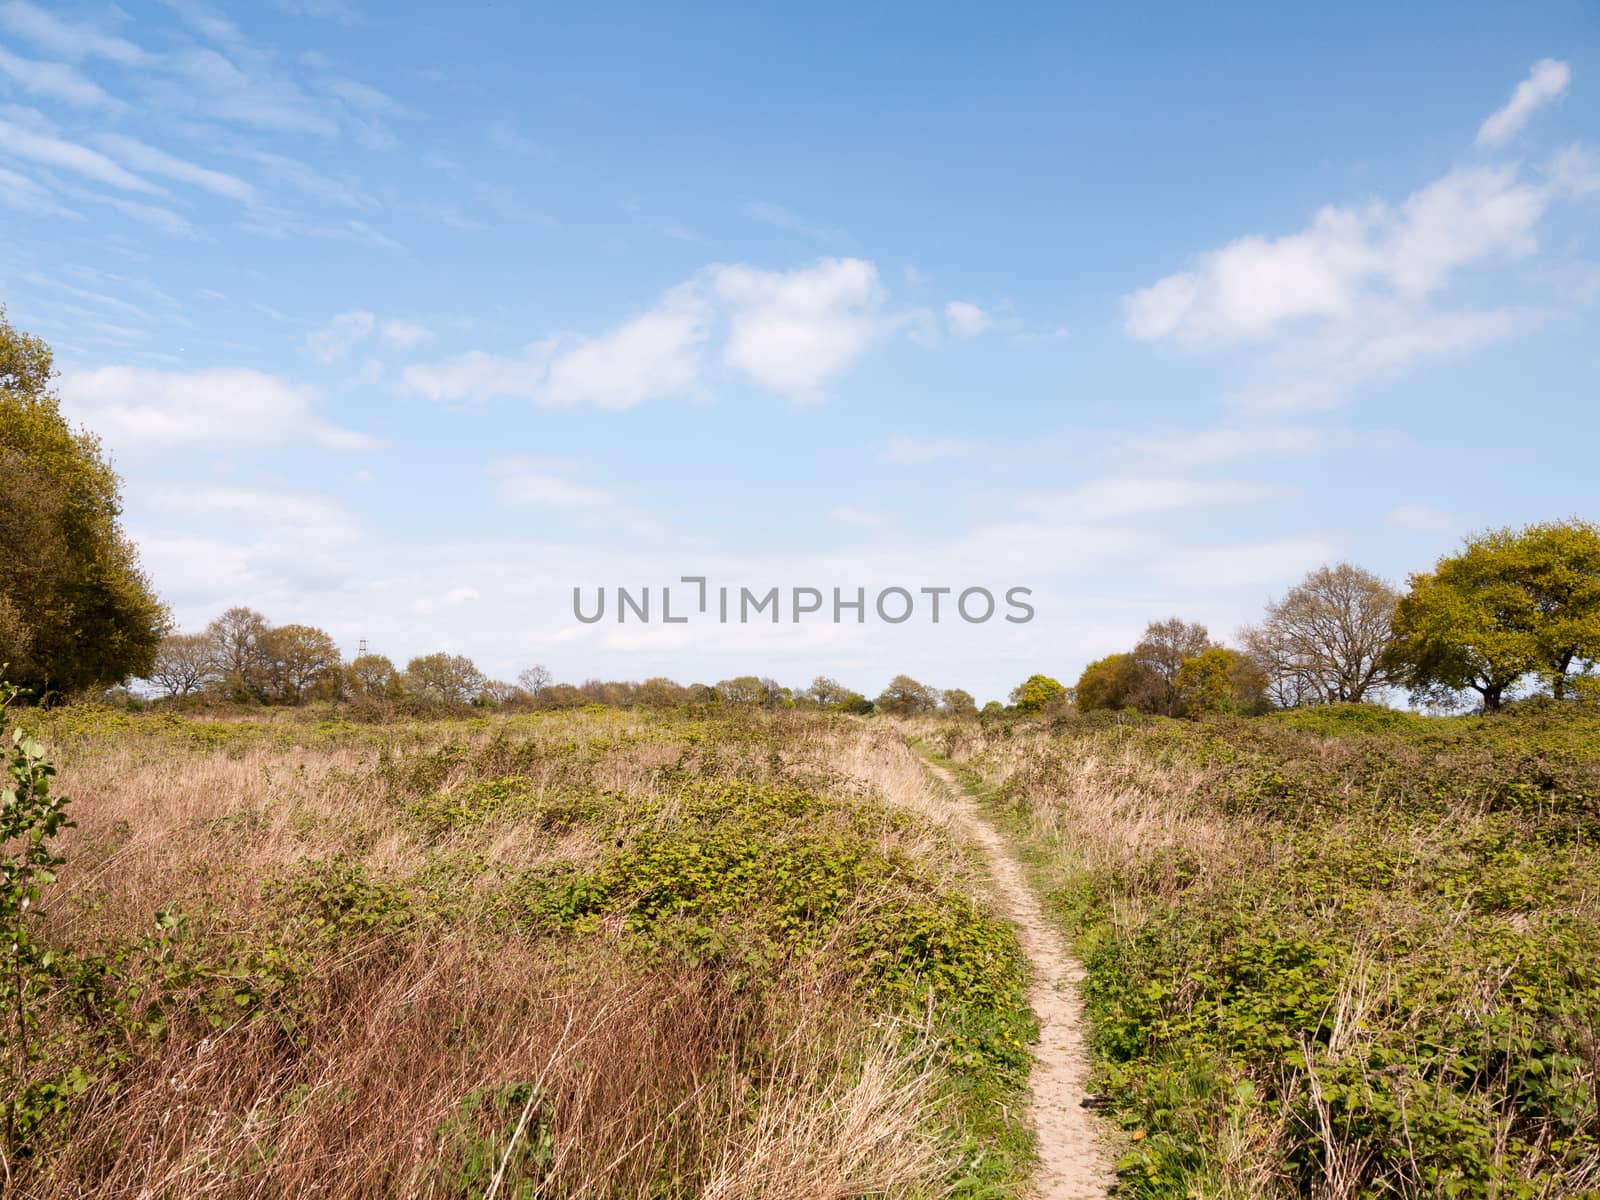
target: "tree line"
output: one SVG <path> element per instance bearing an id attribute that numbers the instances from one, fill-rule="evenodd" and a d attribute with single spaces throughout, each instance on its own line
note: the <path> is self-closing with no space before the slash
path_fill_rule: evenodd
<path id="1" fill-rule="evenodd" d="M 961 689 L 939 690 L 902 674 L 871 700 L 824 676 L 797 690 L 756 675 L 685 686 L 668 679 L 557 684 L 544 667 L 530 667 L 513 682 L 489 679 L 465 656 L 441 652 L 412 658 L 402 669 L 381 655 L 363 655 L 346 664 L 328 632 L 301 623 L 276 626 L 251 608 L 231 608 L 200 634 L 176 634 L 121 525 L 120 482 L 94 435 L 71 427 L 61 415 L 50 348 L 9 324 L 0 308 L 0 668 L 38 702 L 93 693 L 133 678 L 148 680 L 170 697 L 209 695 L 273 705 L 340 699 L 392 705 L 403 703 L 530 705 L 802 704 L 859 712 L 975 713 L 974 699 Z M 1023 713 L 1133 709 L 1171 716 L 1360 701 L 1402 688 L 1418 703 L 1452 709 L 1470 701 L 1491 712 L 1516 695 L 1541 692 L 1560 699 L 1600 699 L 1600 525 L 1578 518 L 1478 533 L 1400 590 L 1349 562 L 1317 569 L 1281 598 L 1230 647 L 1214 640 L 1203 626 L 1174 618 L 1152 623 L 1132 649 L 1091 662 L 1071 688 L 1044 674 L 1033 675 L 1010 694 L 1010 708 Z"/>

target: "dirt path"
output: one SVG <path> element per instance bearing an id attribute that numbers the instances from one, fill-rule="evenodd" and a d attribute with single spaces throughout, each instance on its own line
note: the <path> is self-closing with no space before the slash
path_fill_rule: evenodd
<path id="1" fill-rule="evenodd" d="M 953 822 L 982 850 L 991 872 L 996 903 L 1018 927 L 1021 944 L 1035 972 L 1028 999 L 1040 1022 L 1041 1031 L 1032 1078 L 1031 1120 L 1037 1132 L 1039 1163 L 1032 1194 L 1040 1200 L 1075 1200 L 1106 1197 L 1114 1176 L 1098 1119 L 1081 1104 L 1089 1074 L 1088 1055 L 1081 1030 L 1081 1012 L 1076 987 L 1083 969 L 1071 958 L 1061 936 L 1047 919 L 1017 860 L 951 771 L 925 759 L 928 770 L 937 778 Z"/>

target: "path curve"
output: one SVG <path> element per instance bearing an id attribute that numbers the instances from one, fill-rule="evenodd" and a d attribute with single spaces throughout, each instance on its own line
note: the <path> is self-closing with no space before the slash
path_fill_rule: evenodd
<path id="1" fill-rule="evenodd" d="M 982 851 L 991 874 L 994 898 L 1006 916 L 1018 927 L 1019 940 L 1034 969 L 1028 1000 L 1038 1018 L 1041 1030 L 1031 1082 L 1030 1120 L 1037 1134 L 1038 1166 L 1030 1193 L 1039 1200 L 1104 1200 L 1114 1180 L 1101 1122 L 1082 1104 L 1090 1071 L 1077 986 L 1084 974 L 1044 912 L 1020 865 L 1003 839 L 950 770 L 924 757 L 924 764 L 937 781 L 953 824 Z"/>

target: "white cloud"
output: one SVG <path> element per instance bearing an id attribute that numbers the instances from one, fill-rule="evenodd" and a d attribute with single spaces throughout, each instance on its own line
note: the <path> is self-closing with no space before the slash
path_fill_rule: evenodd
<path id="1" fill-rule="evenodd" d="M 1376 300 L 1396 298 L 1415 302 L 1440 288 L 1455 269 L 1486 258 L 1527 255 L 1535 248 L 1534 229 L 1548 204 L 1548 191 L 1520 181 L 1515 166 L 1458 168 L 1413 194 L 1398 210 L 1377 202 L 1359 209 L 1330 206 L 1320 211 L 1307 231 L 1277 238 L 1247 237 L 1202 256 L 1191 270 L 1172 275 L 1130 295 L 1125 302 L 1127 332 L 1144 341 L 1171 338 L 1189 346 L 1206 347 L 1267 340 L 1291 324 L 1316 319 L 1335 322 L 1355 319 Z"/>
<path id="2" fill-rule="evenodd" d="M 1205 507 L 1265 503 L 1293 495 L 1293 488 L 1239 481 L 1210 481 L 1152 478 L 1113 478 L 1094 481 L 1061 495 L 1038 498 L 1025 502 L 1024 507 L 1047 513 L 1058 513 L 1073 519 L 1094 521 L 1159 512 L 1184 511 Z"/>
<path id="3" fill-rule="evenodd" d="M 538 158 L 548 157 L 550 153 L 548 147 L 524 135 L 507 121 L 496 121 L 489 128 L 489 140 L 494 147 L 504 152 Z"/>
<path id="4" fill-rule="evenodd" d="M 965 339 L 978 336 L 992 328 L 994 323 L 993 318 L 983 309 L 977 305 L 962 301 L 950 301 L 946 307 L 946 318 L 953 335 L 959 339 Z"/>
<path id="5" fill-rule="evenodd" d="M 34 44 L 73 60 L 91 57 L 98 57 L 128 65 L 140 63 L 145 57 L 143 51 L 131 42 L 106 32 L 94 26 L 67 21 L 25 0 L 10 0 L 0 4 L 0 25 Z"/>
<path id="6" fill-rule="evenodd" d="M 1174 547 L 1157 565 L 1156 570 L 1171 584 L 1201 590 L 1248 586 L 1279 586 L 1339 557 L 1339 547 L 1331 541 L 1314 537 L 1297 537 L 1266 542 L 1202 547 Z"/>
<path id="7" fill-rule="evenodd" d="M 372 334 L 379 324 L 375 315 L 365 310 L 355 310 L 334 316 L 326 325 L 307 334 L 305 340 L 307 348 L 314 357 L 325 363 L 333 363 L 344 359 L 354 347 Z"/>
<path id="8" fill-rule="evenodd" d="M 969 456 L 981 448 L 979 443 L 963 439 L 945 438 L 926 439 L 903 436 L 897 436 L 889 439 L 880 450 L 879 461 L 889 464 L 904 465 L 922 465 L 934 462 Z"/>
<path id="9" fill-rule="evenodd" d="M 65 410 L 101 435 L 114 449 L 187 445 L 206 443 L 253 445 L 265 443 L 309 442 L 335 449 L 362 449 L 376 444 L 371 437 L 327 423 L 315 413 L 321 396 L 316 390 L 252 369 L 223 368 L 177 371 L 117 366 L 65 373 L 59 384 Z"/>
<path id="10" fill-rule="evenodd" d="M 608 505 L 614 498 L 606 491 L 576 483 L 566 478 L 553 465 L 527 459 L 503 459 L 490 464 L 489 473 L 495 480 L 495 495 L 503 505 L 519 507 L 581 508 Z"/>
<path id="11" fill-rule="evenodd" d="M 165 194 L 162 189 L 133 174 L 99 152 L 7 121 L 0 120 L 0 149 L 17 156 L 66 170 L 124 190 L 153 194 Z"/>
<path id="12" fill-rule="evenodd" d="M 178 485 L 159 489 L 152 497 L 157 508 L 195 518 L 219 518 L 232 528 L 242 525 L 266 531 L 270 535 L 289 537 L 300 543 L 325 546 L 348 544 L 356 539 L 357 529 L 348 511 L 339 503 L 325 497 L 288 492 L 281 489 L 263 490 L 227 487 Z"/>
<path id="13" fill-rule="evenodd" d="M 0 46 L 0 73 L 10 78 L 26 90 L 37 95 L 62 101 L 78 107 L 120 110 L 127 107 L 69 65 L 21 58 Z"/>
<path id="14" fill-rule="evenodd" d="M 880 312 L 884 296 L 874 264 L 860 259 L 825 259 L 812 267 L 786 272 L 765 271 L 742 266 L 716 268 L 713 273 L 714 292 L 730 307 L 730 332 L 722 354 L 725 363 L 771 389 L 803 401 L 820 399 L 822 385 L 849 366 L 892 327 Z"/>
<path id="15" fill-rule="evenodd" d="M 130 167 L 186 183 L 223 197 L 247 203 L 255 200 L 255 190 L 250 184 L 236 176 L 191 163 L 128 136 L 116 134 L 102 134 L 94 139 L 102 148 Z"/>
<path id="16" fill-rule="evenodd" d="M 1455 518 L 1439 509 L 1420 503 L 1413 503 L 1395 507 L 1385 514 L 1384 521 L 1390 526 L 1420 533 L 1453 533 L 1461 527 Z"/>
<path id="17" fill-rule="evenodd" d="M 359 12 L 353 7 L 342 0 L 276 0 L 277 8 L 289 15 L 328 19 L 344 25 L 353 25 L 359 23 L 361 19 Z"/>
<path id="18" fill-rule="evenodd" d="M 721 319 L 727 323 L 720 358 L 725 366 L 772 390 L 802 401 L 819 400 L 822 387 L 896 326 L 881 312 L 883 296 L 873 264 L 857 259 L 825 259 L 811 267 L 782 272 L 739 266 L 714 266 L 666 293 L 656 306 L 595 338 L 564 334 L 528 344 L 519 354 L 503 355 L 474 351 L 441 362 L 408 366 L 402 376 L 407 389 L 437 401 L 502 398 L 525 399 L 544 406 L 590 405 L 601 408 L 626 409 L 648 400 L 692 392 L 705 384 L 708 347 Z"/>
<path id="19" fill-rule="evenodd" d="M 80 215 L 57 203 L 49 191 L 33 180 L 9 169 L 0 166 L 0 202 L 19 211 L 77 219 L 82 219 Z"/>
<path id="20" fill-rule="evenodd" d="M 539 403 L 554 406 L 590 405 L 613 409 L 630 408 L 646 400 L 685 392 L 698 380 L 702 367 L 702 348 L 710 333 L 710 314 L 703 300 L 692 287 L 681 287 L 669 292 L 660 305 L 606 334 L 561 351 L 551 357 L 536 396 Z"/>
<path id="21" fill-rule="evenodd" d="M 1571 67 L 1565 62 L 1546 58 L 1536 63 L 1527 78 L 1518 84 L 1507 104 L 1484 120 L 1477 134 L 1477 145 L 1497 147 L 1510 140 L 1526 123 L 1536 110 L 1562 95 L 1570 83 Z"/>
<path id="22" fill-rule="evenodd" d="M 421 324 L 398 319 L 390 319 L 383 322 L 380 332 L 385 341 L 402 350 L 409 349 L 433 339 L 433 332 Z"/>

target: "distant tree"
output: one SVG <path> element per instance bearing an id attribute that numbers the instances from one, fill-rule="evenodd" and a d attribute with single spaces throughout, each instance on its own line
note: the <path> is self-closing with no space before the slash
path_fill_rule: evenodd
<path id="1" fill-rule="evenodd" d="M 855 715 L 867 715 L 874 711 L 874 702 L 859 693 L 851 692 L 848 696 L 838 707 L 840 711 Z"/>
<path id="2" fill-rule="evenodd" d="M 469 657 L 442 652 L 412 658 L 405 668 L 405 683 L 408 690 L 422 697 L 445 703 L 463 705 L 471 703 L 478 696 L 487 680 Z"/>
<path id="3" fill-rule="evenodd" d="M 271 626 L 262 614 L 247 607 L 237 606 L 229 609 L 210 623 L 205 633 L 211 648 L 211 656 L 226 688 L 238 698 L 263 698 L 267 686 L 264 641 Z"/>
<path id="4" fill-rule="evenodd" d="M 345 669 L 345 691 L 348 696 L 366 699 L 392 701 L 400 698 L 403 693 L 400 677 L 391 660 L 385 656 L 376 653 L 357 656 Z"/>
<path id="5" fill-rule="evenodd" d="M 218 679 L 217 667 L 213 659 L 210 639 L 205 634 L 171 634 L 163 638 L 157 649 L 154 662 L 146 678 L 157 684 L 170 697 L 188 696 Z"/>
<path id="6" fill-rule="evenodd" d="M 1067 689 L 1057 680 L 1041 674 L 1031 676 L 1011 692 L 1009 698 L 1012 704 L 1019 712 L 1036 714 L 1064 707 L 1072 699 Z"/>
<path id="7" fill-rule="evenodd" d="M 777 686 L 773 681 L 751 675 L 725 679 L 714 686 L 719 699 L 727 703 L 761 705 L 776 703 L 779 698 Z"/>
<path id="8" fill-rule="evenodd" d="M 1140 663 L 1131 652 L 1111 655 L 1088 664 L 1079 679 L 1075 692 L 1075 704 L 1081 712 L 1101 710 L 1120 711 L 1127 708 L 1153 707 L 1163 690 L 1164 681 L 1152 671 Z"/>
<path id="9" fill-rule="evenodd" d="M 821 707 L 828 708 L 838 708 L 845 704 L 855 693 L 831 677 L 817 676 L 803 694 L 805 698 Z"/>
<path id="10" fill-rule="evenodd" d="M 638 687 L 635 699 L 640 706 L 652 708 L 666 708 L 683 706 L 689 702 L 689 691 L 669 678 L 663 677 L 654 677 L 645 680 Z"/>
<path id="11" fill-rule="evenodd" d="M 531 699 L 537 702 L 543 692 L 553 681 L 553 675 L 547 667 L 537 664 L 522 671 L 518 677 L 518 682 Z"/>
<path id="12" fill-rule="evenodd" d="M 1176 685 L 1177 676 L 1185 660 L 1196 657 L 1213 645 L 1206 627 L 1197 623 L 1187 623 L 1174 616 L 1166 620 L 1149 624 L 1132 653 L 1134 660 L 1150 674 L 1154 681 L 1151 696 L 1136 698 L 1135 705 L 1145 711 L 1173 716 L 1182 708 Z"/>
<path id="13" fill-rule="evenodd" d="M 487 680 L 483 685 L 475 702 L 488 707 L 501 707 L 527 700 L 528 694 L 518 685 L 505 680 Z"/>
<path id="14" fill-rule="evenodd" d="M 565 683 L 552 683 L 541 690 L 538 703 L 540 708 L 551 709 L 569 709 L 579 707 L 586 703 L 586 697 L 575 686 Z"/>
<path id="15" fill-rule="evenodd" d="M 931 713 L 937 709 L 940 699 L 939 691 L 906 675 L 902 674 L 894 677 L 873 704 L 876 709 L 893 715 L 907 716 Z"/>
<path id="16" fill-rule="evenodd" d="M 1565 698 L 1574 681 L 1592 674 L 1600 660 L 1600 525 L 1577 520 L 1490 531 L 1468 539 L 1459 553 L 1439 560 L 1432 572 L 1414 575 L 1396 611 L 1393 662 L 1402 667 L 1414 693 L 1423 698 L 1443 692 L 1476 690 L 1487 712 L 1500 709 L 1509 691 L 1529 675 L 1537 677 L 1557 698 Z"/>
<path id="17" fill-rule="evenodd" d="M 170 620 L 138 564 L 136 549 L 121 529 L 120 483 L 94 435 L 68 426 L 51 385 L 55 374 L 50 349 L 42 340 L 15 329 L 0 308 L 0 656 L 10 662 L 10 680 L 41 698 L 118 683 L 131 676 L 147 676 Z"/>
<path id="18" fill-rule="evenodd" d="M 1174 682 L 1179 701 L 1179 710 L 1185 715 L 1219 713 L 1258 714 L 1266 709 L 1267 677 L 1261 667 L 1248 655 L 1228 648 L 1213 646 L 1183 663 Z"/>
<path id="19" fill-rule="evenodd" d="M 1243 632 L 1244 647 L 1270 677 L 1274 699 L 1301 702 L 1362 702 L 1372 690 L 1397 681 L 1403 674 L 1390 653 L 1392 621 L 1399 594 L 1375 574 L 1346 562 L 1312 571 L 1280 600 L 1270 603 L 1262 623 Z"/>
<path id="20" fill-rule="evenodd" d="M 337 645 L 329 634 L 318 628 L 300 624 L 288 624 L 271 628 L 261 637 L 258 648 L 262 660 L 261 687 L 266 699 L 286 704 L 297 705 L 311 698 L 314 692 L 336 697 L 341 679 L 341 655 Z"/>
<path id="21" fill-rule="evenodd" d="M 980 717 L 985 718 L 993 718 L 1002 716 L 1005 711 L 1005 707 L 999 700 L 991 700 L 986 702 L 980 712 Z"/>
<path id="22" fill-rule="evenodd" d="M 963 689 L 948 689 L 942 693 L 942 710 L 949 714 L 963 717 L 976 715 L 978 710 L 974 697 Z"/>

